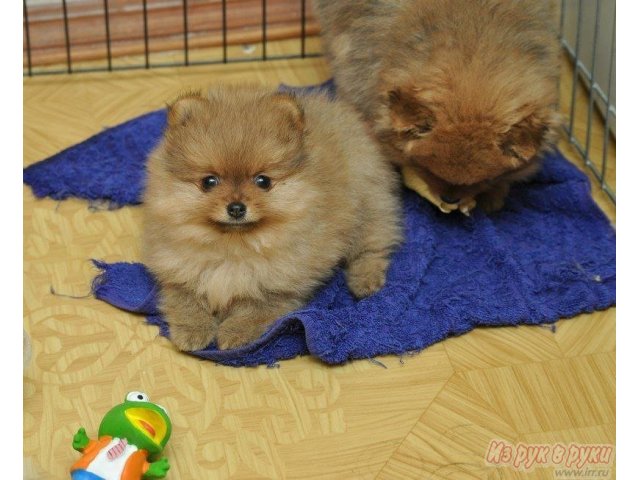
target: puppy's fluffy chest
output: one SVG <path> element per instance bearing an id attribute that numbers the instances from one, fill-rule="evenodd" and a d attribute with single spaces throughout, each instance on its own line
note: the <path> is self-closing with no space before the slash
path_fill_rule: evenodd
<path id="1" fill-rule="evenodd" d="M 268 249 L 257 251 L 247 248 L 233 254 L 223 251 L 213 251 L 209 261 L 202 263 L 195 282 L 198 293 L 205 298 L 213 310 L 225 309 L 229 304 L 238 299 L 252 299 L 263 300 L 271 292 L 283 292 L 290 291 L 297 280 L 294 273 L 298 271 L 289 268 L 296 260 L 295 249 L 287 248 Z"/>
<path id="2" fill-rule="evenodd" d="M 197 281 L 197 288 L 200 294 L 206 299 L 213 310 L 218 310 L 226 308 L 230 302 L 237 298 L 262 298 L 265 282 L 269 278 L 265 274 L 268 269 L 264 263 L 248 262 L 237 259 L 231 260 L 227 259 L 202 270 Z"/>

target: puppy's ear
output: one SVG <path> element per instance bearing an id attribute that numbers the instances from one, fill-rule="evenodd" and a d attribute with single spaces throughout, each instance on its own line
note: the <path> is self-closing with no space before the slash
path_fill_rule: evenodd
<path id="1" fill-rule="evenodd" d="M 276 134 L 281 140 L 287 143 L 291 142 L 300 143 L 303 137 L 305 122 L 304 111 L 296 96 L 285 93 L 276 93 L 271 96 L 271 100 L 277 112 L 277 123 L 274 125 Z"/>
<path id="2" fill-rule="evenodd" d="M 302 132 L 304 125 L 304 111 L 296 96 L 292 94 L 282 93 L 273 94 L 272 99 L 276 108 L 283 114 L 283 119 L 287 126 L 297 131 Z"/>
<path id="3" fill-rule="evenodd" d="M 561 124 L 561 116 L 556 112 L 552 110 L 534 113 L 526 117 L 522 120 L 511 127 L 501 139 L 500 148 L 506 155 L 510 155 L 522 163 L 527 162 L 539 153 L 550 146 L 556 139 L 559 128 Z"/>
<path id="4" fill-rule="evenodd" d="M 419 136 L 425 135 L 430 132 L 435 124 L 435 116 L 432 110 L 426 105 L 419 100 L 412 89 L 399 87 L 387 92 L 387 103 L 389 108 L 391 124 L 394 130 L 409 132 Z"/>
<path id="5" fill-rule="evenodd" d="M 180 96 L 174 101 L 168 105 L 168 124 L 170 127 L 185 126 L 194 115 L 196 113 L 204 108 L 207 103 L 206 99 L 198 92 L 189 92 Z"/>

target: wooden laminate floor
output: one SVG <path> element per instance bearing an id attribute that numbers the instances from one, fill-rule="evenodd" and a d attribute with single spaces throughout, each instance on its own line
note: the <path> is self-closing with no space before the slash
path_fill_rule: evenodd
<path id="1" fill-rule="evenodd" d="M 122 399 L 128 390 L 142 390 L 170 410 L 175 431 L 165 452 L 171 462 L 170 479 L 394 479 L 555 478 L 553 468 L 539 468 L 529 472 L 485 465 L 484 456 L 491 439 L 530 443 L 615 443 L 615 309 L 557 322 L 556 332 L 540 327 L 479 329 L 428 348 L 415 356 L 378 358 L 387 368 L 363 360 L 331 368 L 307 356 L 280 363 L 280 368 L 228 368 L 179 353 L 142 319 L 90 298 L 75 299 L 51 294 L 50 289 L 72 296 L 86 296 L 95 270 L 87 259 L 99 257 L 108 261 L 139 260 L 141 209 L 129 206 L 116 211 L 89 212 L 86 201 L 35 200 L 28 187 L 24 188 L 24 325 L 32 340 L 33 356 L 24 371 L 24 473 L 28 479 L 62 479 L 78 455 L 71 447 L 72 436 L 81 424 L 94 437 L 103 414 Z M 330 74 L 322 58 L 143 71 L 29 78 L 24 81 L 24 165 L 29 165 L 113 125 L 159 107 L 183 88 L 204 87 L 213 81 L 308 84 L 325 80 Z M 613 221 L 615 207 L 596 190 L 596 198 Z M 573 148 L 563 141 L 561 148 L 571 157 Z"/>

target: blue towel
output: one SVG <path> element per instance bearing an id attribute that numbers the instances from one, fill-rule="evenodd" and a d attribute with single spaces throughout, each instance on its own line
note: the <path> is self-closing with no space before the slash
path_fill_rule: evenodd
<path id="1" fill-rule="evenodd" d="M 357 302 L 347 290 L 343 273 L 339 270 L 305 307 L 276 321 L 258 341 L 238 349 L 221 352 L 212 345 L 194 355 L 232 366 L 273 364 L 279 360 L 309 353 L 332 365 L 352 359 L 420 350 L 449 336 L 463 334 L 478 326 L 490 326 L 552 323 L 559 319 L 608 307 L 615 303 L 615 234 L 608 220 L 591 199 L 589 179 L 555 151 L 545 158 L 541 171 L 532 181 L 514 187 L 503 210 L 490 216 L 476 209 L 468 219 L 459 213 L 444 214 L 410 190 L 403 191 L 406 240 L 393 256 L 385 287 L 375 295 Z M 166 113 L 158 110 L 101 133 L 46 160 L 25 169 L 24 181 L 33 187 L 35 195 L 61 199 L 71 196 L 111 202 L 115 206 L 141 202 L 146 155 L 161 137 Z M 102 272 L 93 282 L 94 296 L 120 308 L 142 314 L 166 336 L 169 330 L 157 308 L 158 285 L 142 264 L 94 262 Z"/>

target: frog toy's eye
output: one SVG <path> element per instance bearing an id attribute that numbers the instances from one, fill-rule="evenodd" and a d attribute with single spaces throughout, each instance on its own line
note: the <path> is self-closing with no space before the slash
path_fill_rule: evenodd
<path id="1" fill-rule="evenodd" d="M 145 393 L 136 391 L 132 391 L 127 394 L 126 399 L 127 401 L 144 402 L 148 402 L 149 400 L 148 396 Z"/>

